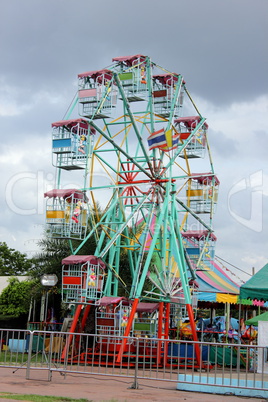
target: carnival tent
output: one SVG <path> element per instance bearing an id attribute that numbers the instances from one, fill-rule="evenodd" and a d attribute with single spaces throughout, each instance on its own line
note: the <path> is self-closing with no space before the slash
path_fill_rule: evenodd
<path id="1" fill-rule="evenodd" d="M 246 325 L 249 325 L 258 326 L 259 321 L 268 321 L 268 311 L 267 311 L 263 313 L 250 319 L 246 321 L 245 322 Z"/>
<path id="2" fill-rule="evenodd" d="M 199 286 L 197 296 L 200 301 L 237 303 L 239 292 L 239 285 L 234 282 L 228 275 L 216 262 L 211 259 L 207 259 L 207 261 L 203 262 L 201 268 L 196 270 L 197 282 Z"/>
<path id="3" fill-rule="evenodd" d="M 199 301 L 231 303 L 261 307 L 268 307 L 268 263 L 248 281 L 244 284 L 240 286 L 233 281 L 223 269 L 219 266 L 215 260 L 207 259 L 207 261 L 202 263 L 201 269 L 196 269 L 197 281 L 199 287 L 197 295 Z"/>
<path id="4" fill-rule="evenodd" d="M 244 284 L 241 286 L 240 291 L 240 299 L 249 299 L 253 300 L 255 299 L 259 300 L 268 301 L 268 263 L 261 269 Z"/>

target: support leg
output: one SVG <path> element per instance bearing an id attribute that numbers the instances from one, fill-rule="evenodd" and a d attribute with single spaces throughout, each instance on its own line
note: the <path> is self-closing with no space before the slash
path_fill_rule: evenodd
<path id="1" fill-rule="evenodd" d="M 81 313 L 82 307 L 82 305 L 78 305 L 76 309 L 72 324 L 69 332 L 71 333 L 69 336 L 67 336 L 66 344 L 65 344 L 61 357 L 63 359 L 65 359 L 68 354 L 69 347 L 72 341 L 73 337 L 73 332 L 75 332 L 76 326 L 78 322 Z"/>
<path id="2" fill-rule="evenodd" d="M 127 337 L 129 336 L 133 321 L 136 311 L 139 300 L 140 299 L 135 299 L 133 303 L 131 311 L 125 331 L 124 336 L 119 352 L 116 359 L 116 362 L 119 363 L 121 362 L 124 351 L 127 341 Z"/>

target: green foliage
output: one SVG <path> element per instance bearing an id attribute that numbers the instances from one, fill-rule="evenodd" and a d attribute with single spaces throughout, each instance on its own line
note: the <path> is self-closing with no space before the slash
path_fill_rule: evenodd
<path id="1" fill-rule="evenodd" d="M 30 259 L 28 259 L 26 255 L 8 247 L 6 243 L 2 242 L 0 245 L 0 276 L 11 276 L 27 274 L 28 270 L 30 269 L 32 264 Z"/>
<path id="2" fill-rule="evenodd" d="M 0 296 L 0 314 L 9 315 L 15 317 L 19 317 L 20 315 L 28 313 L 31 299 L 32 295 L 32 291 L 35 285 L 35 281 L 20 281 L 14 277 L 9 279 L 9 284 L 2 292 Z"/>
<path id="3" fill-rule="evenodd" d="M 120 255 L 120 271 L 119 273 L 121 281 L 119 281 L 118 294 L 120 296 L 128 297 L 132 282 L 132 278 L 129 265 L 128 255 L 126 250 L 122 249 Z"/>
<path id="4" fill-rule="evenodd" d="M 41 248 L 41 252 L 36 255 L 32 260 L 33 263 L 29 273 L 31 277 L 39 279 L 44 274 L 56 274 L 60 280 L 61 278 L 61 271 L 62 265 L 61 263 L 62 259 L 69 255 L 70 255 L 70 249 L 68 241 L 66 240 L 52 239 L 47 237 L 39 242 L 39 247 Z"/>
<path id="5" fill-rule="evenodd" d="M 43 287 L 40 282 L 40 277 L 44 274 L 56 274 L 58 278 L 58 284 L 48 291 L 50 300 L 53 305 L 55 314 L 58 318 L 63 315 L 61 299 L 62 277 L 62 260 L 72 254 L 71 248 L 75 250 L 80 244 L 78 241 L 73 241 L 71 244 L 68 240 L 46 237 L 39 242 L 39 247 L 41 248 L 41 252 L 32 259 L 32 265 L 29 274 L 32 278 L 37 280 L 36 284 L 34 297 L 36 301 L 40 301 L 42 292 L 49 290 Z M 79 251 L 79 255 L 90 255 L 95 253 L 96 243 L 93 237 L 86 242 L 86 243 Z"/>
<path id="6" fill-rule="evenodd" d="M 70 244 L 68 240 L 56 239 L 46 237 L 39 242 L 40 249 L 41 247 L 41 252 L 35 256 L 32 260 L 32 266 L 29 272 L 31 277 L 40 279 L 43 274 L 56 274 L 59 280 L 58 285 L 59 290 L 61 288 L 62 266 L 62 260 L 72 254 L 70 248 Z M 89 255 L 94 253 L 96 247 L 96 243 L 94 239 L 89 239 L 86 243 L 81 249 L 78 254 L 83 255 Z M 80 243 L 74 241 L 71 248 L 76 249 Z"/>

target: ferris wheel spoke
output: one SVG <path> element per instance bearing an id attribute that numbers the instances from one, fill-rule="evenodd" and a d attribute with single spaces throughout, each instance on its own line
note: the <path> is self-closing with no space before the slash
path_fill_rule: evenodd
<path id="1" fill-rule="evenodd" d="M 176 159 L 179 155 L 187 146 L 190 142 L 198 130 L 204 123 L 206 119 L 205 118 L 201 118 L 200 122 L 198 123 L 196 127 L 186 141 L 180 146 L 177 149 L 173 156 L 174 157 L 171 157 L 166 167 L 166 169 L 169 169 L 174 163 Z"/>
<path id="2" fill-rule="evenodd" d="M 136 161 L 134 157 L 133 157 L 122 148 L 112 139 L 100 128 L 92 121 L 91 124 L 96 130 L 97 131 L 112 144 L 115 149 L 121 153 L 128 159 L 142 172 L 147 176 L 150 178 L 151 178 L 151 176 L 146 169 L 145 169 Z"/>
<path id="3" fill-rule="evenodd" d="M 134 216 L 143 206 L 150 194 L 146 194 L 143 198 L 136 206 L 132 211 L 123 224 L 122 223 L 119 230 L 118 228 L 116 232 L 114 235 L 105 247 L 100 253 L 100 259 L 101 257 L 102 259 L 112 246 L 113 244 L 120 236 L 131 220 L 132 220 Z"/>
<path id="4" fill-rule="evenodd" d="M 126 108 L 134 129 L 134 131 L 139 141 L 140 146 L 144 157 L 145 157 L 146 161 L 152 176 L 154 176 L 154 172 L 149 158 L 148 153 L 143 143 L 143 139 L 136 124 L 136 122 L 132 113 L 128 100 L 127 100 L 123 89 L 120 80 L 119 80 L 117 75 L 115 75 L 115 79 L 119 89 L 121 95 L 125 103 Z"/>

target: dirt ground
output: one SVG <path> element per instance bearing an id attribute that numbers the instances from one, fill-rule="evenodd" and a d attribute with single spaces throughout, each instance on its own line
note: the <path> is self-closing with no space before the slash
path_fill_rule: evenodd
<path id="1" fill-rule="evenodd" d="M 214 402 L 241 402 L 245 401 L 250 402 L 267 401 L 268 399 L 258 398 L 238 397 L 231 395 L 200 394 L 200 393 L 180 391 L 176 390 L 176 383 L 165 382 L 149 380 L 140 380 L 138 389 L 132 389 L 133 382 L 128 378 L 101 376 L 95 375 L 89 376 L 85 376 L 74 374 L 67 374 L 65 377 L 56 372 L 52 376 L 52 380 L 48 382 L 47 371 L 35 370 L 31 370 L 31 379 L 26 381 L 26 371 L 21 369 L 13 373 L 12 369 L 0 368 L 0 394 L 6 392 L 26 394 L 30 394 L 71 397 L 76 398 L 84 398 L 96 402 L 134 402 L 157 401 L 162 402 L 177 401 L 184 401 L 193 402 L 197 401 Z M 10 401 L 10 399 L 0 399 L 0 402 L 5 401 Z"/>

